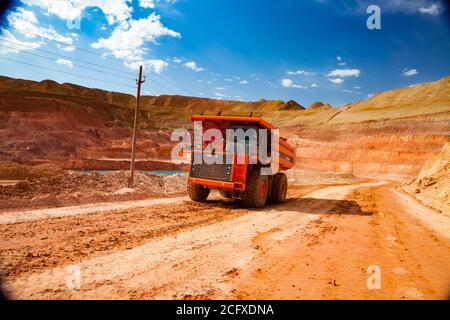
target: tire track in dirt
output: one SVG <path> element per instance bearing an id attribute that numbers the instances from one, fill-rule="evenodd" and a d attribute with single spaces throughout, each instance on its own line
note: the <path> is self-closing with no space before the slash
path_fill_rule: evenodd
<path id="1" fill-rule="evenodd" d="M 122 250 L 129 250 L 152 239 L 169 235 L 190 228 L 211 223 L 216 223 L 225 219 L 247 213 L 246 209 L 241 209 L 226 201 L 206 204 L 200 204 L 185 201 L 179 204 L 159 205 L 121 211 L 104 212 L 95 214 L 28 221 L 14 224 L 0 225 L 0 258 L 2 262 L 1 272 L 8 277 L 16 276 L 20 274 L 65 264 L 78 263 L 88 257 L 103 255 Z"/>
<path id="2" fill-rule="evenodd" d="M 377 186 L 358 189 L 349 196 L 348 200 L 357 204 L 363 214 L 349 214 L 348 210 L 343 211 L 334 209 L 308 224 L 301 234 L 281 243 L 265 243 L 265 254 L 257 256 L 249 265 L 247 269 L 234 283 L 237 288 L 234 298 L 268 299 L 447 299 L 450 286 L 450 277 L 448 273 L 450 269 L 450 242 L 408 212 L 408 207 L 396 197 L 395 191 L 390 186 Z M 381 288 L 377 290 L 368 289 L 368 266 L 378 266 L 381 271 Z"/>
<path id="3" fill-rule="evenodd" d="M 144 200 L 129 201 L 106 203 L 98 203 L 75 206 L 69 206 L 65 207 L 31 210 L 19 212 L 1 213 L 0 216 L 0 224 L 10 224 L 20 222 L 45 219 L 53 218 L 57 218 L 99 213 L 107 211 L 119 211 L 128 209 L 148 207 L 153 205 L 178 204 L 188 199 L 187 197 L 176 197 L 172 198 L 163 198 Z"/>
<path id="4" fill-rule="evenodd" d="M 292 199 L 283 205 L 269 207 L 263 210 L 240 212 L 244 209 L 237 209 L 236 216 L 222 221 L 161 237 L 127 250 L 110 251 L 97 257 L 91 253 L 78 261 L 82 276 L 82 289 L 78 291 L 69 290 L 66 286 L 67 273 L 64 264 L 53 268 L 47 266 L 40 272 L 32 269 L 26 270 L 24 274 L 8 279 L 7 283 L 14 296 L 21 298 L 86 298 L 90 299 L 107 298 L 196 298 L 232 296 L 232 290 L 228 281 L 245 269 L 247 264 L 261 249 L 253 245 L 253 238 L 270 230 L 278 230 L 271 235 L 280 241 L 300 232 L 308 222 L 319 218 L 320 208 L 327 211 L 336 206 L 335 200 L 342 199 L 359 185 L 352 186 L 328 187 L 309 193 L 306 198 L 317 198 L 317 202 L 306 199 L 309 203 L 297 198 Z M 183 214 L 188 216 L 193 214 L 189 204 L 184 204 Z M 217 203 L 205 205 L 205 213 L 217 208 Z M 167 214 L 168 207 L 154 209 L 162 214 Z M 233 212 L 230 208 L 219 208 L 222 214 Z M 318 187 L 307 187 L 312 191 Z"/>

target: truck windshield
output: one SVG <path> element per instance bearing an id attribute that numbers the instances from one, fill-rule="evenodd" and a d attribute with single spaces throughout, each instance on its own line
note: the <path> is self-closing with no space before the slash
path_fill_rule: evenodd
<path id="1" fill-rule="evenodd" d="M 256 154 L 257 150 L 258 140 L 258 128 L 253 126 L 232 126 L 227 134 L 226 145 L 226 151 L 240 155 L 243 151 L 245 155 Z"/>

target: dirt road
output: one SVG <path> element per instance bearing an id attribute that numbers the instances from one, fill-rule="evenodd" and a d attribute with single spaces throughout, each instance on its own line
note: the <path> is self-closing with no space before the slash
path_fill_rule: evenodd
<path id="1" fill-rule="evenodd" d="M 113 204 L 98 206 L 95 210 L 73 207 L 66 210 L 19 212 L 16 221 L 9 215 L 0 216 L 0 257 L 7 288 L 13 298 L 88 299 L 210 299 L 218 298 L 281 299 L 414 299 L 447 298 L 450 287 L 450 218 L 424 207 L 385 182 L 369 182 L 349 185 L 323 186 L 294 186 L 289 191 L 289 202 L 259 210 L 243 209 L 233 202 L 221 200 L 217 197 L 205 204 L 193 204 L 182 197 L 130 207 L 118 207 Z M 372 270 L 378 270 L 376 281 L 381 287 L 368 286 L 368 278 L 373 279 Z M 81 286 L 69 286 L 75 277 Z"/>

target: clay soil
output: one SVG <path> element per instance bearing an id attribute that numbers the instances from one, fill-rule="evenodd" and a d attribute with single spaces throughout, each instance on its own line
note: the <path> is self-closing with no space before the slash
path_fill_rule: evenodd
<path id="1" fill-rule="evenodd" d="M 171 197 L 184 194 L 186 174 L 164 175 L 148 174 L 136 171 L 133 190 L 128 190 L 129 171 L 120 171 L 104 174 L 99 174 L 95 172 L 87 174 L 74 171 L 66 171 L 60 170 L 56 175 L 38 176 L 27 179 L 23 179 L 20 175 L 10 177 L 22 180 L 0 180 L 0 212 L 17 211 L 28 209 L 48 208 L 104 202 L 138 200 L 152 198 Z"/>
<path id="2" fill-rule="evenodd" d="M 450 222 L 447 216 L 424 206 L 391 183 L 383 181 L 344 181 L 340 183 L 334 179 L 328 183 L 312 184 L 291 184 L 288 201 L 281 205 L 272 205 L 260 210 L 245 209 L 235 202 L 222 199 L 215 193 L 207 203 L 196 204 L 179 195 L 164 199 L 144 200 L 134 207 L 132 202 L 105 203 L 94 206 L 76 206 L 59 210 L 54 208 L 25 211 L 5 212 L 0 215 L 0 246 L 1 270 L 10 298 L 54 299 L 315 299 L 448 299 L 450 280 Z M 68 266 L 75 266 L 80 269 L 80 287 L 67 287 Z M 371 265 L 380 269 L 380 285 L 378 289 L 367 286 Z"/>

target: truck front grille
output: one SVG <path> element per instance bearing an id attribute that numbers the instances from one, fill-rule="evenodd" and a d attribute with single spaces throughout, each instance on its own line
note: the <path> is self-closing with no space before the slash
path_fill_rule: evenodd
<path id="1" fill-rule="evenodd" d="M 228 182 L 231 181 L 231 174 L 232 166 L 228 164 L 195 164 L 191 163 L 190 176 L 194 178 L 198 178 L 215 180 L 224 181 Z"/>

